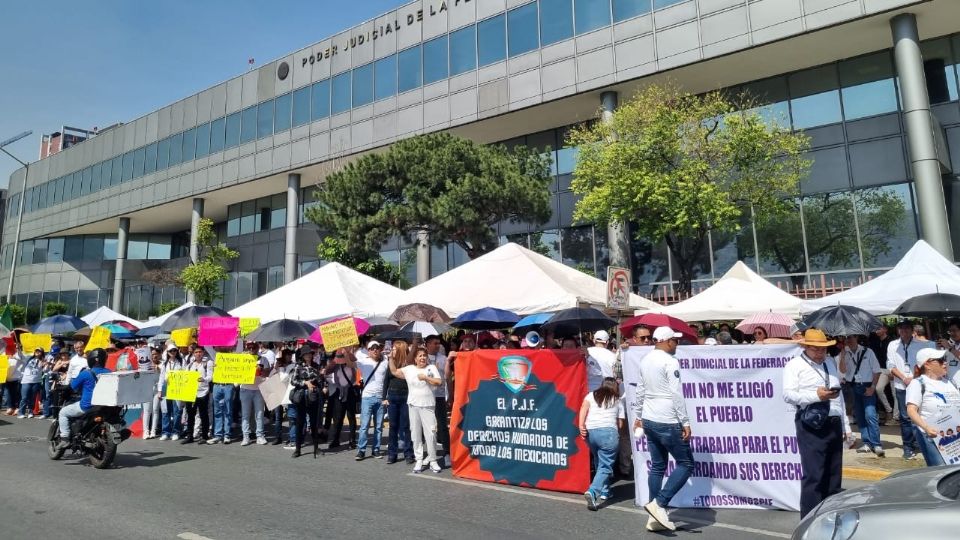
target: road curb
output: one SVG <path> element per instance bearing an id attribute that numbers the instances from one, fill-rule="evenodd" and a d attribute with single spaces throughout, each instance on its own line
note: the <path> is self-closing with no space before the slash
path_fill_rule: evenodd
<path id="1" fill-rule="evenodd" d="M 852 467 L 842 467 L 842 478 L 847 479 L 866 481 L 878 481 L 884 479 L 893 472 L 884 470 Z"/>

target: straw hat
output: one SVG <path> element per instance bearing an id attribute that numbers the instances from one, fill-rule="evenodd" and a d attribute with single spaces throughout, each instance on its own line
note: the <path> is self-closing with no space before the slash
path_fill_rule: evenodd
<path id="1" fill-rule="evenodd" d="M 828 347 L 836 344 L 836 340 L 828 340 L 826 335 L 821 330 L 814 328 L 806 330 L 803 335 L 803 339 L 798 342 L 801 345 L 805 346 L 824 347 Z"/>

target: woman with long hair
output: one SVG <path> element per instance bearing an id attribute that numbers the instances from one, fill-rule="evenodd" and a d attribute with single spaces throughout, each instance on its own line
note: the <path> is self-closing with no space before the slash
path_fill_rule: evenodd
<path id="1" fill-rule="evenodd" d="M 579 415 L 580 434 L 587 440 L 596 469 L 595 475 L 589 488 L 584 494 L 589 510 L 596 511 L 599 507 L 598 501 L 606 500 L 609 495 L 609 487 L 615 461 L 619 450 L 619 430 L 624 421 L 625 415 L 617 380 L 611 377 L 605 377 L 599 388 L 587 394 L 583 400 Z"/>
<path id="2" fill-rule="evenodd" d="M 916 430 L 915 438 L 918 442 L 924 458 L 929 467 L 946 464 L 937 448 L 937 443 L 943 436 L 943 432 L 936 425 L 941 416 L 960 405 L 960 392 L 955 382 L 949 378 L 945 356 L 946 350 L 926 348 L 919 351 L 916 357 L 917 366 L 914 370 L 914 377 L 905 391 L 907 413 Z"/>
<path id="3" fill-rule="evenodd" d="M 350 426 L 350 434 L 349 445 L 350 449 L 355 449 L 358 428 L 356 415 L 357 401 L 353 388 L 356 382 L 356 364 L 354 354 L 347 348 L 340 348 L 335 351 L 333 359 L 326 366 L 324 373 L 328 377 L 332 376 L 332 382 L 328 386 L 329 391 L 327 401 L 328 409 L 332 410 L 333 423 L 330 441 L 328 448 L 332 450 L 339 448 L 341 444 L 340 438 L 345 418 Z"/>
<path id="4" fill-rule="evenodd" d="M 411 442 L 409 424 L 409 410 L 407 405 L 408 387 L 406 380 L 402 375 L 397 375 L 400 369 L 409 364 L 410 348 L 406 342 L 394 340 L 392 344 L 387 376 L 382 394 L 383 406 L 387 407 L 390 429 L 388 439 L 387 460 L 388 464 L 396 463 L 398 459 L 399 443 L 403 441 L 405 460 L 409 463 L 415 462 Z"/>
<path id="5" fill-rule="evenodd" d="M 426 463 L 435 474 L 442 470 L 437 461 L 435 432 L 436 426 L 435 400 L 432 388 L 441 385 L 443 380 L 436 366 L 429 364 L 427 349 L 421 346 L 415 349 L 413 365 L 408 364 L 396 370 L 391 364 L 392 374 L 396 377 L 404 377 L 408 388 L 407 406 L 409 410 L 410 430 L 416 461 L 413 473 L 420 473 Z"/>

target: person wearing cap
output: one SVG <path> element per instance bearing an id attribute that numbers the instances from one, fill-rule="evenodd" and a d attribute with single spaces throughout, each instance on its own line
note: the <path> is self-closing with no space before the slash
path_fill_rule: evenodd
<path id="1" fill-rule="evenodd" d="M 640 363 L 634 411 L 634 429 L 642 429 L 646 436 L 652 463 L 647 477 L 650 501 L 644 507 L 650 516 L 647 523 L 647 530 L 676 529 L 665 509 L 669 502 L 691 476 L 695 464 L 690 444 L 691 428 L 683 396 L 678 362 L 674 356 L 682 334 L 668 327 L 659 327 L 653 332 L 654 350 L 647 354 Z M 667 468 L 668 456 L 673 456 L 676 466 L 664 485 L 663 480 Z"/>
<path id="2" fill-rule="evenodd" d="M 845 346 L 841 353 L 845 361 L 846 371 L 843 375 L 846 383 L 852 387 L 853 407 L 863 445 L 857 449 L 857 453 L 868 453 L 872 452 L 879 457 L 884 457 L 885 453 L 880 443 L 879 421 L 876 408 L 877 400 L 876 391 L 881 372 L 878 360 L 871 349 L 859 344 L 859 336 L 846 336 L 845 341 Z"/>
<path id="3" fill-rule="evenodd" d="M 371 446 L 371 455 L 375 458 L 381 458 L 380 448 L 383 431 L 385 408 L 382 403 L 381 397 L 385 380 L 389 370 L 383 357 L 383 345 L 377 340 L 369 340 L 365 347 L 360 349 L 355 353 L 357 367 L 360 371 L 362 379 L 360 413 L 360 420 L 356 460 L 360 461 L 366 458 L 367 445 Z M 368 427 L 372 418 L 374 431 L 372 441 L 368 440 Z"/>
<path id="4" fill-rule="evenodd" d="M 586 368 L 587 374 L 588 391 L 594 391 L 600 388 L 604 378 L 610 377 L 614 377 L 614 365 L 616 362 L 616 357 L 615 353 L 606 348 L 610 338 L 608 332 L 602 330 L 595 333 L 593 337 L 594 345 L 587 348 Z"/>
<path id="5" fill-rule="evenodd" d="M 957 383 L 948 377 L 946 355 L 947 351 L 926 348 L 918 351 L 916 358 L 917 365 L 912 380 L 905 393 L 907 415 L 916 427 L 916 437 L 922 454 L 928 466 L 938 466 L 946 464 L 936 447 L 935 438 L 939 438 L 941 428 L 936 425 L 943 415 L 960 407 L 960 390 L 958 390 Z"/>
<path id="6" fill-rule="evenodd" d="M 893 382 L 899 417 L 903 452 L 903 458 L 907 460 L 914 459 L 920 450 L 919 443 L 916 438 L 916 431 L 906 411 L 906 389 L 912 381 L 918 352 L 923 349 L 936 347 L 932 341 L 919 341 L 914 338 L 913 324 L 908 321 L 901 321 L 897 326 L 897 331 L 899 338 L 889 343 L 887 351 L 887 362 Z"/>
<path id="7" fill-rule="evenodd" d="M 805 351 L 789 361 L 783 371 L 783 399 L 796 409 L 795 426 L 802 467 L 800 506 L 801 519 L 825 499 L 840 491 L 842 474 L 842 456 L 845 435 L 850 433 L 841 387 L 841 374 L 835 359 L 827 355 L 827 348 L 835 344 L 836 340 L 828 340 L 825 334 L 819 329 L 812 328 L 805 331 L 803 340 L 799 342 Z"/>

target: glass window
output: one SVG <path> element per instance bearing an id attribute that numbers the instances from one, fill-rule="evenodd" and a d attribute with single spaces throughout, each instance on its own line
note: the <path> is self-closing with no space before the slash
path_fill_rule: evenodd
<path id="1" fill-rule="evenodd" d="M 580 270 L 596 277 L 594 263 L 593 226 L 581 226 L 583 227 L 567 228 L 561 230 L 561 240 L 562 262 L 567 265 Z"/>
<path id="2" fill-rule="evenodd" d="M 241 125 L 241 112 L 237 112 L 230 115 L 226 118 L 225 129 L 225 142 L 224 149 L 229 149 L 236 146 L 240 143 Z"/>
<path id="3" fill-rule="evenodd" d="M 239 235 L 240 225 L 240 205 L 238 204 L 228 205 L 227 235 L 226 236 L 231 237 Z"/>
<path id="4" fill-rule="evenodd" d="M 540 0 L 540 42 L 544 46 L 573 37 L 573 19 L 572 0 Z"/>
<path id="5" fill-rule="evenodd" d="M 256 221 L 256 210 L 255 201 L 252 200 L 241 203 L 240 234 L 246 234 L 254 232 Z"/>
<path id="6" fill-rule="evenodd" d="M 169 236 L 161 235 L 150 235 L 147 258 L 151 260 L 167 260 L 171 258 L 171 239 Z"/>
<path id="7" fill-rule="evenodd" d="M 421 86 L 422 79 L 421 48 L 419 45 L 406 49 L 398 53 L 398 74 L 399 78 L 398 87 L 401 93 Z"/>
<path id="8" fill-rule="evenodd" d="M 330 80 L 327 79 L 313 84 L 311 98 L 311 120 L 316 120 L 328 117 L 330 113 Z"/>
<path id="9" fill-rule="evenodd" d="M 483 21 L 477 24 L 478 40 L 478 64 L 480 67 L 506 59 L 506 39 L 505 16 L 500 15 Z"/>
<path id="10" fill-rule="evenodd" d="M 270 207 L 272 208 L 269 224 L 271 229 L 284 228 L 286 221 L 286 194 L 277 194 L 272 196 Z"/>
<path id="11" fill-rule="evenodd" d="M 335 76 L 332 80 L 332 114 L 337 114 L 349 110 L 351 106 L 351 73 L 348 71 Z"/>
<path id="12" fill-rule="evenodd" d="M 223 151 L 225 145 L 225 125 L 226 121 L 225 118 L 219 118 L 211 122 L 210 135 L 210 148 L 209 153 L 212 154 Z"/>
<path id="13" fill-rule="evenodd" d="M 127 250 L 127 259 L 132 260 L 143 260 L 147 258 L 148 246 L 148 241 L 145 237 L 137 235 L 132 235 L 128 241 Z"/>
<path id="14" fill-rule="evenodd" d="M 650 12 L 651 8 L 651 4 L 650 0 L 613 0 L 613 12 L 614 22 L 620 22 L 636 16 Z"/>
<path id="15" fill-rule="evenodd" d="M 92 176 L 92 167 L 87 167 L 82 173 L 82 178 L 80 191 L 79 195 L 81 196 L 86 195 L 90 193 L 91 180 Z M 142 149 L 140 151 L 142 154 Z M 141 174 L 142 176 L 142 169 Z"/>
<path id="16" fill-rule="evenodd" d="M 260 231 L 270 229 L 271 210 L 270 205 L 271 200 L 270 197 L 256 198 L 255 205 L 255 218 L 254 231 Z"/>
<path id="17" fill-rule="evenodd" d="M 448 59 L 447 36 L 445 35 L 429 41 L 422 45 L 423 53 L 422 67 L 423 79 L 423 84 L 426 85 L 443 79 L 448 77 Z"/>
<path id="18" fill-rule="evenodd" d="M 575 12 L 574 18 L 576 34 L 578 35 L 610 25 L 611 21 L 610 7 L 609 0 L 574 0 Z"/>
<path id="19" fill-rule="evenodd" d="M 32 260 L 34 264 L 42 264 L 47 262 L 47 255 L 48 239 L 34 239 L 34 247 Z"/>
<path id="20" fill-rule="evenodd" d="M 790 75 L 788 81 L 791 98 L 791 107 L 793 126 L 796 130 L 833 123 L 841 121 L 841 111 L 836 70 L 834 65 L 829 65 L 800 72 Z"/>
<path id="21" fill-rule="evenodd" d="M 538 41 L 537 22 L 538 13 L 536 1 L 512 10 L 507 13 L 508 43 L 508 52 L 511 57 L 536 49 L 539 45 Z"/>
<path id="22" fill-rule="evenodd" d="M 157 170 L 157 143 L 152 143 L 145 148 L 144 174 L 151 174 Z"/>
<path id="23" fill-rule="evenodd" d="M 202 158 L 207 156 L 210 152 L 210 132 L 211 124 L 206 123 L 196 128 L 196 158 Z"/>
<path id="24" fill-rule="evenodd" d="M 901 184 L 892 186 L 878 187 L 854 191 L 853 195 L 856 203 L 856 215 L 859 227 L 865 268 L 893 267 L 918 239 L 915 218 L 915 210 L 912 202 L 909 184 Z"/>
<path id="25" fill-rule="evenodd" d="M 116 260 L 117 256 L 117 238 L 115 237 L 108 236 L 103 238 L 103 250 L 101 255 L 104 260 Z"/>
<path id="26" fill-rule="evenodd" d="M 251 106 L 241 112 L 241 127 L 239 143 L 244 144 L 255 140 L 257 133 L 257 106 Z"/>
<path id="27" fill-rule="evenodd" d="M 74 199 L 78 198 L 80 196 L 82 180 L 82 171 L 77 171 L 79 172 L 74 173 L 74 183 L 70 192 L 70 197 Z M 64 195 L 66 198 L 67 193 L 65 190 Z"/>
<path id="28" fill-rule="evenodd" d="M 170 137 L 170 148 L 169 165 L 173 166 L 177 165 L 183 161 L 183 133 L 179 133 Z"/>
<path id="29" fill-rule="evenodd" d="M 196 129 L 190 129 L 183 133 L 182 140 L 182 152 L 181 161 L 186 162 L 194 160 L 196 156 Z"/>
<path id="30" fill-rule="evenodd" d="M 273 135 L 274 105 L 273 99 L 261 103 L 258 105 L 257 120 L 257 138 L 261 138 Z"/>
<path id="31" fill-rule="evenodd" d="M 306 86 L 293 92 L 292 109 L 292 125 L 295 127 L 308 123 L 310 120 L 310 86 Z"/>
<path id="32" fill-rule="evenodd" d="M 789 128 L 790 124 L 790 116 L 786 78 L 781 76 L 745 84 L 740 90 L 748 104 L 754 105 L 746 111 L 756 113 L 771 126 L 776 125 Z"/>
<path id="33" fill-rule="evenodd" d="M 92 168 L 90 192 L 95 193 L 101 189 L 101 163 L 96 163 Z M 154 150 L 155 153 L 155 147 Z"/>
<path id="34" fill-rule="evenodd" d="M 64 241 L 63 254 L 63 260 L 68 261 L 78 261 L 82 259 L 83 251 L 83 236 L 72 236 L 70 237 L 66 237 Z"/>
<path id="35" fill-rule="evenodd" d="M 921 43 L 920 47 L 924 63 L 927 88 L 931 103 L 942 103 L 958 100 L 958 92 L 955 66 L 949 40 L 945 38 Z"/>
<path id="36" fill-rule="evenodd" d="M 551 258 L 557 261 L 561 261 L 560 252 L 560 237 L 559 230 L 547 230 L 549 231 L 534 232 L 530 234 L 530 249 L 540 254 Z"/>
<path id="37" fill-rule="evenodd" d="M 90 235 L 83 238 L 83 255 L 82 260 L 88 262 L 97 262 L 102 261 L 104 256 L 103 249 L 103 237 Z"/>
<path id="38" fill-rule="evenodd" d="M 112 159 L 111 187 L 120 183 L 122 175 L 122 156 L 118 156 Z"/>
<path id="39" fill-rule="evenodd" d="M 375 99 L 380 100 L 397 94 L 397 55 L 392 55 L 379 60 L 375 64 Z"/>
<path id="40" fill-rule="evenodd" d="M 454 32 L 449 35 L 449 74 L 452 76 L 472 70 L 476 69 L 477 62 L 476 51 L 476 27 L 471 25 Z"/>
<path id="41" fill-rule="evenodd" d="M 841 91 L 845 118 L 848 120 L 893 112 L 898 109 L 896 92 L 893 76 L 893 68 L 889 52 L 884 52 L 843 61 L 839 64 Z"/>
<path id="42" fill-rule="evenodd" d="M 141 178 L 144 174 L 145 166 L 144 162 L 145 156 L 145 148 L 140 148 L 134 151 L 133 164 L 134 169 L 133 174 L 133 178 Z"/>
<path id="43" fill-rule="evenodd" d="M 372 102 L 374 90 L 373 85 L 373 64 L 370 63 L 353 70 L 352 74 L 353 78 L 352 85 L 352 103 L 355 108 Z"/>
<path id="44" fill-rule="evenodd" d="M 158 147 L 157 170 L 160 171 L 166 169 L 169 165 L 169 157 L 170 139 L 169 137 L 159 141 Z M 105 179 L 106 177 L 106 171 L 105 173 Z"/>
<path id="45" fill-rule="evenodd" d="M 852 192 L 844 192 L 824 193 L 803 198 L 803 214 L 811 271 L 820 271 L 854 269 L 860 269 L 860 259 L 854 222 L 854 210 Z"/>
<path id="46" fill-rule="evenodd" d="M 130 180 L 133 176 L 133 152 L 126 152 L 122 157 L 122 181 L 125 182 Z"/>
<path id="47" fill-rule="evenodd" d="M 19 265 L 24 265 L 33 264 L 33 241 L 28 240 L 21 242 L 19 260 Z"/>
<path id="48" fill-rule="evenodd" d="M 274 133 L 285 131 L 290 129 L 291 125 L 291 94 L 288 93 L 278 97 L 274 101 L 275 110 L 274 119 Z"/>
<path id="49" fill-rule="evenodd" d="M 54 200 L 54 204 L 60 204 L 63 200 L 63 196 L 64 180 L 62 177 L 51 182 L 53 186 Z"/>

